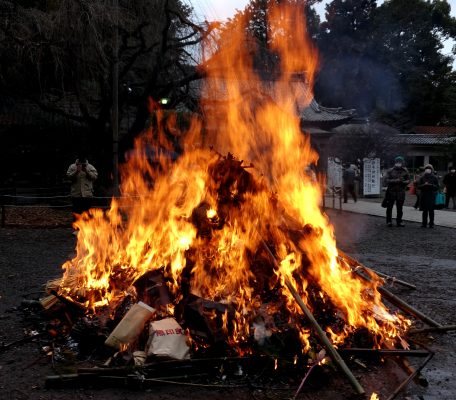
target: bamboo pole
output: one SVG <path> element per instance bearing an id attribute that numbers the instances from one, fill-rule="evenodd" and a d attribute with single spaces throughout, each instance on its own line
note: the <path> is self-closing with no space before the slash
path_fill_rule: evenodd
<path id="1" fill-rule="evenodd" d="M 445 325 L 447 326 L 431 327 L 419 329 L 413 329 L 408 331 L 407 333 L 410 334 L 415 334 L 433 332 L 440 332 L 445 333 L 449 331 L 453 331 L 456 330 L 456 325 Z"/>
<path id="2" fill-rule="evenodd" d="M 338 249 L 338 252 L 341 257 L 346 259 L 350 261 L 352 264 L 357 264 L 355 265 L 359 266 L 365 270 L 370 274 L 372 273 L 388 281 L 390 281 L 401 285 L 412 289 L 416 289 L 416 286 L 407 282 L 377 271 L 370 268 L 364 265 L 358 261 L 354 259 L 342 251 L 343 250 Z"/>
<path id="3" fill-rule="evenodd" d="M 424 314 L 401 299 L 383 287 L 378 285 L 377 289 L 382 295 L 386 299 L 399 308 L 403 311 L 408 313 L 425 322 L 430 326 L 435 327 L 442 327 L 442 325 Z M 339 251 L 341 257 L 346 260 L 348 264 L 357 264 L 363 267 L 360 263 L 358 263 L 350 257 L 345 255 L 342 251 Z M 368 282 L 372 282 L 371 278 L 364 275 L 358 269 L 352 268 L 353 272 Z"/>
<path id="4" fill-rule="evenodd" d="M 328 352 L 333 361 L 346 376 L 352 386 L 356 391 L 360 395 L 365 393 L 364 389 L 358 381 L 334 347 L 323 330 L 314 317 L 289 279 L 285 276 L 283 276 L 285 284 L 301 309 L 309 321 L 312 327 Z M 261 238 L 261 242 L 276 267 L 280 272 L 280 268 L 278 262 L 266 243 Z"/>
<path id="5" fill-rule="evenodd" d="M 429 354 L 429 352 L 424 350 L 412 350 L 390 349 L 377 349 L 355 348 L 348 348 L 344 349 L 339 350 L 342 355 L 347 354 L 347 355 L 362 356 L 362 355 L 369 356 L 376 356 L 380 357 L 391 356 L 396 356 L 419 357 L 427 357 Z"/>
<path id="6" fill-rule="evenodd" d="M 403 311 L 417 318 L 426 323 L 430 326 L 435 327 L 442 327 L 442 325 L 435 321 L 407 303 L 383 287 L 380 286 L 376 288 L 383 297 Z M 366 280 L 366 281 L 371 282 L 371 278 L 367 277 L 358 271 L 353 271 L 359 276 Z"/>
<path id="7" fill-rule="evenodd" d="M 284 278 L 285 283 L 290 292 L 293 296 L 316 332 L 322 343 L 327 350 L 331 358 L 336 364 L 344 373 L 350 382 L 352 386 L 358 394 L 364 394 L 365 392 L 363 388 L 336 350 L 326 335 L 326 334 L 320 326 L 292 284 L 286 276 Z"/>
<path id="8" fill-rule="evenodd" d="M 418 368 L 412 368 L 405 359 L 401 359 L 401 360 L 404 364 L 404 366 L 408 369 L 410 374 L 388 398 L 387 400 L 394 400 L 397 396 L 405 387 L 411 380 L 417 378 L 422 370 L 432 358 L 434 355 L 434 353 L 430 352 L 428 356 Z M 427 383 L 426 379 L 425 382 Z M 422 385 L 425 386 L 427 385 Z"/>
<path id="9" fill-rule="evenodd" d="M 51 289 L 49 292 L 53 295 L 64 304 L 68 306 L 71 310 L 73 310 L 78 313 L 85 313 L 85 309 L 83 305 L 79 303 L 75 302 L 64 296 L 59 294 L 56 290 Z"/>
<path id="10" fill-rule="evenodd" d="M 416 285 L 411 284 L 407 282 L 380 272 L 369 268 L 364 266 L 361 266 L 365 269 L 368 270 L 384 279 L 384 280 L 392 282 L 392 283 L 396 283 L 405 287 L 407 287 L 416 290 Z"/>

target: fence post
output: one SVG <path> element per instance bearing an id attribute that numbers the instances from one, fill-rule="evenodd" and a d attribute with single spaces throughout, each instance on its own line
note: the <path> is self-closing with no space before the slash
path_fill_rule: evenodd
<path id="1" fill-rule="evenodd" d="M 324 211 L 326 208 L 326 187 L 324 178 L 320 172 L 317 176 L 317 180 L 322 194 L 322 210 Z"/>

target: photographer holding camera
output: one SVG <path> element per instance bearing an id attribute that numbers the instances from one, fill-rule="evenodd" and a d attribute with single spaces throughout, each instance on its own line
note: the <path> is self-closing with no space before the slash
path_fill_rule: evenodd
<path id="1" fill-rule="evenodd" d="M 71 191 L 70 193 L 72 201 L 72 209 L 74 220 L 76 214 L 81 214 L 91 208 L 93 195 L 93 182 L 97 179 L 98 175 L 97 171 L 93 165 L 89 164 L 85 155 L 80 155 L 73 164 L 70 165 L 67 172 L 67 178 L 69 178 L 71 182 Z"/>

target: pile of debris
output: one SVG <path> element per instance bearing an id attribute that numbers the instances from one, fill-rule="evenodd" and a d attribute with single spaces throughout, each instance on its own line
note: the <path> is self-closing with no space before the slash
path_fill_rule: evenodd
<path id="1" fill-rule="evenodd" d="M 40 301 L 48 321 L 47 330 L 53 339 L 52 347 L 69 346 L 82 358 L 89 355 L 98 365 L 93 368 L 79 368 L 76 374 L 50 376 L 47 381 L 48 387 L 67 386 L 71 383 L 95 385 L 132 385 L 138 387 L 179 380 L 204 383 L 213 382 L 218 386 L 260 383 L 275 381 L 281 376 L 299 393 L 312 370 L 332 365 L 343 373 L 358 394 L 364 394 L 365 390 L 348 366 L 347 362 L 363 365 L 362 359 L 415 356 L 427 358 L 420 368 L 433 356 L 429 350 L 411 349 L 405 338 L 410 321 L 399 315 L 388 312 L 379 301 L 381 297 L 404 312 L 438 329 L 445 329 L 383 287 L 388 280 L 414 289 L 411 284 L 374 272 L 339 250 L 337 267 L 362 286 L 362 295 L 369 306 L 363 310 L 364 320 L 376 322 L 377 331 L 366 326 L 350 326 L 347 312 L 338 307 L 321 287 L 317 278 L 309 272 L 311 256 L 301 242 L 317 240 L 322 234 L 310 224 L 302 227 L 283 211 L 279 201 L 262 181 L 247 171 L 247 166 L 229 154 L 225 158 L 218 154 L 208 167 L 210 198 L 215 199 L 215 205 L 204 201 L 194 208 L 187 221 L 195 227 L 197 241 L 185 251 L 185 262 L 177 281 L 171 273 L 169 265 L 155 265 L 139 276 L 134 276 L 120 263 L 110 269 L 108 289 L 81 287 L 81 270 L 68 268 L 64 277 L 47 283 L 46 288 L 48 295 Z M 200 277 L 195 266 L 203 266 L 208 277 L 238 273 L 218 263 L 215 253 L 223 250 L 214 240 L 226 226 L 234 226 L 252 197 L 260 193 L 268 194 L 269 207 L 275 209 L 283 224 L 279 226 L 273 221 L 254 225 L 257 247 L 245 246 L 242 250 L 250 269 L 248 276 L 235 290 L 248 292 L 252 304 L 240 304 L 240 297 L 206 298 L 201 293 L 194 293 L 194 281 Z M 283 270 L 283 257 L 279 260 L 279 235 L 300 252 L 299 263 L 290 274 Z M 419 371 L 406 366 L 411 375 L 393 392 L 392 399 Z M 109 291 L 116 293 L 111 302 L 102 301 Z"/>

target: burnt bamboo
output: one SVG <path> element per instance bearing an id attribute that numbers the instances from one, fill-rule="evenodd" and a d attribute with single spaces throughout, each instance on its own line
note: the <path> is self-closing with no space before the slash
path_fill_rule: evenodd
<path id="1" fill-rule="evenodd" d="M 177 384 L 180 383 L 171 380 L 183 379 L 207 377 L 208 373 L 198 373 L 179 375 L 173 375 L 164 377 L 160 376 L 153 378 L 145 378 L 134 375 L 127 375 L 123 376 L 113 375 L 82 374 L 55 375 L 47 376 L 45 382 L 45 387 L 48 389 L 53 389 L 84 386 L 93 386 L 100 387 L 108 385 L 120 387 L 143 388 L 151 387 L 161 383 L 168 384 Z M 221 385 L 221 387 L 228 387 L 225 385 Z M 190 383 L 186 383 L 184 384 L 193 385 Z M 220 385 L 213 385 L 218 387 Z"/>
<path id="2" fill-rule="evenodd" d="M 43 332 L 35 335 L 27 336 L 9 343 L 0 345 L 0 352 L 5 350 L 11 347 L 18 345 L 27 343 L 31 341 L 36 338 L 40 337 L 44 335 L 44 333 Z"/>
<path id="3" fill-rule="evenodd" d="M 79 379 L 79 375 L 77 374 L 64 374 L 60 375 L 52 375 L 46 376 L 45 383 L 45 387 L 46 389 L 57 388 L 67 388 L 78 381 Z"/>
<path id="4" fill-rule="evenodd" d="M 432 319 L 424 314 L 401 299 L 382 286 L 378 286 L 377 289 L 382 295 L 386 299 L 403 311 L 417 318 L 426 323 L 430 326 L 435 327 L 442 327 L 442 325 Z M 353 267 L 353 272 L 368 282 L 372 282 L 372 278 L 368 277 Z M 345 256 L 343 252 L 339 251 L 342 258 L 346 258 L 349 264 L 359 264 L 348 256 Z"/>
<path id="5" fill-rule="evenodd" d="M 83 305 L 79 303 L 75 302 L 64 296 L 59 294 L 56 290 L 52 289 L 48 292 L 53 295 L 64 304 L 68 306 L 71 310 L 76 312 L 77 313 L 85 313 L 85 309 Z"/>
<path id="6" fill-rule="evenodd" d="M 386 299 L 393 304 L 402 310 L 417 318 L 431 326 L 436 327 L 441 327 L 442 325 L 432 319 L 398 297 L 383 287 L 379 286 L 377 289 L 382 295 Z M 362 277 L 368 281 L 372 280 L 357 271 L 355 271 L 358 275 Z"/>
<path id="7" fill-rule="evenodd" d="M 193 368 L 200 369 L 204 367 L 211 368 L 222 363 L 229 363 L 250 365 L 253 363 L 264 365 L 267 360 L 273 361 L 273 357 L 265 356 L 247 357 L 222 357 L 200 358 L 181 360 L 160 360 L 156 362 L 147 363 L 143 365 L 133 367 L 134 370 L 137 370 L 150 372 L 156 370 L 156 369 L 163 373 L 164 371 L 188 368 Z M 120 366 L 122 367 L 82 367 L 77 369 L 77 372 L 81 374 L 93 374 L 104 375 L 108 374 L 113 375 L 123 375 L 132 370 L 132 367 Z"/>
<path id="8" fill-rule="evenodd" d="M 365 269 L 367 269 L 371 271 L 381 277 L 385 280 L 394 283 L 416 290 L 416 285 L 411 284 L 407 282 L 388 275 L 382 273 L 364 266 L 362 267 Z"/>
<path id="9" fill-rule="evenodd" d="M 304 384 L 310 375 L 313 370 L 318 364 L 313 364 L 315 365 L 312 365 L 302 380 L 296 392 L 293 397 L 293 400 L 295 400 L 299 394 Z"/>
<path id="10" fill-rule="evenodd" d="M 363 355 L 370 356 L 396 356 L 419 357 L 427 357 L 429 354 L 429 352 L 424 350 L 412 350 L 390 349 L 376 349 L 354 348 L 348 348 L 344 349 L 339 349 L 339 352 L 343 355 L 345 354 L 359 356 Z"/>
<path id="11" fill-rule="evenodd" d="M 348 260 L 353 264 L 355 264 L 363 269 L 370 274 L 374 274 L 384 279 L 384 280 L 393 282 L 412 289 L 416 289 L 416 286 L 407 282 L 377 271 L 370 268 L 364 265 L 358 261 L 354 259 L 339 249 L 338 248 L 338 252 L 341 257 L 344 258 Z"/>
<path id="12" fill-rule="evenodd" d="M 365 393 L 364 389 L 353 374 L 337 351 L 332 344 L 325 333 L 316 320 L 289 279 L 285 276 L 283 276 L 285 284 L 292 295 L 307 318 L 317 335 L 328 352 L 333 361 L 346 376 L 351 384 L 358 394 L 363 394 Z M 280 270 L 278 262 L 266 243 L 262 240 L 260 241 L 278 270 Z"/>
<path id="13" fill-rule="evenodd" d="M 407 333 L 410 334 L 415 334 L 433 332 L 440 332 L 444 333 L 448 331 L 451 331 L 456 330 L 456 325 L 446 325 L 448 326 L 431 327 L 419 329 L 413 329 L 408 331 Z"/>
<path id="14" fill-rule="evenodd" d="M 388 398 L 387 400 L 394 400 L 397 396 L 411 380 L 418 376 L 418 375 L 421 371 L 432 358 L 434 354 L 434 353 L 430 352 L 429 351 L 428 356 L 418 368 L 414 369 L 409 366 L 409 371 L 410 369 L 411 373 L 397 388 Z"/>

